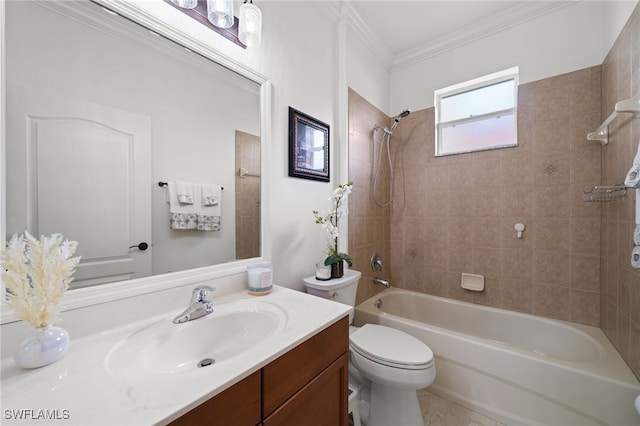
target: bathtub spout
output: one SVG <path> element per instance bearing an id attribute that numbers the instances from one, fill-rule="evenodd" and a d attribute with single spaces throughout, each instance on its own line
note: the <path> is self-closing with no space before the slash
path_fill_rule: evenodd
<path id="1" fill-rule="evenodd" d="M 373 280 L 374 284 L 379 284 L 385 287 L 386 288 L 390 288 L 390 284 L 388 280 L 385 280 L 378 277 L 374 277 Z"/>

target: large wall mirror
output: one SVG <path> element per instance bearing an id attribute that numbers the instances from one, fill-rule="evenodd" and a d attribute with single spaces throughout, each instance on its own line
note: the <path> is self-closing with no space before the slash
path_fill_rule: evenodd
<path id="1" fill-rule="evenodd" d="M 268 80 L 245 70 L 232 70 L 209 59 L 220 54 L 185 36 L 168 22 L 157 22 L 132 4 L 104 1 L 4 2 L 5 26 L 5 170 L 6 176 L 5 237 L 27 230 L 36 236 L 56 232 L 79 242 L 78 252 L 84 259 L 77 269 L 75 288 L 111 286 L 129 280 L 152 277 L 173 272 L 199 270 L 216 265 L 242 265 L 241 259 L 255 259 L 265 255 L 261 211 L 263 122 L 267 114 Z M 172 206 L 168 201 L 168 182 L 185 182 L 197 192 L 205 185 L 222 188 L 214 215 L 220 218 L 220 230 L 177 229 L 171 226 Z M 169 39 L 179 34 L 181 45 Z M 133 21 L 142 16 L 145 27 Z"/>

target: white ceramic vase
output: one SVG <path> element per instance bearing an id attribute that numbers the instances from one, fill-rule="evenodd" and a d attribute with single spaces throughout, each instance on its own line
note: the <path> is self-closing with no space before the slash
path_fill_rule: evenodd
<path id="1" fill-rule="evenodd" d="M 16 364 L 23 368 L 38 368 L 49 364 L 61 358 L 66 352 L 70 343 L 70 338 L 68 332 L 60 327 L 50 325 L 34 330 L 24 338 L 14 353 L 14 359 Z"/>

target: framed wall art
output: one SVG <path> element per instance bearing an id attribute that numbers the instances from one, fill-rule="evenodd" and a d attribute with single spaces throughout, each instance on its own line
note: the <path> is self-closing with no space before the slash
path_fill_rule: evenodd
<path id="1" fill-rule="evenodd" d="M 322 181 L 329 182 L 329 125 L 318 120 L 289 106 L 289 176 Z"/>

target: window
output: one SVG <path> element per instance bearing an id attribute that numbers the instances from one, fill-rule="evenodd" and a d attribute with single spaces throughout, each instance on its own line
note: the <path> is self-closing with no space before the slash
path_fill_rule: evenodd
<path id="1" fill-rule="evenodd" d="M 518 66 L 503 71 L 435 91 L 436 156 L 508 147 L 517 146 L 517 106 Z"/>

